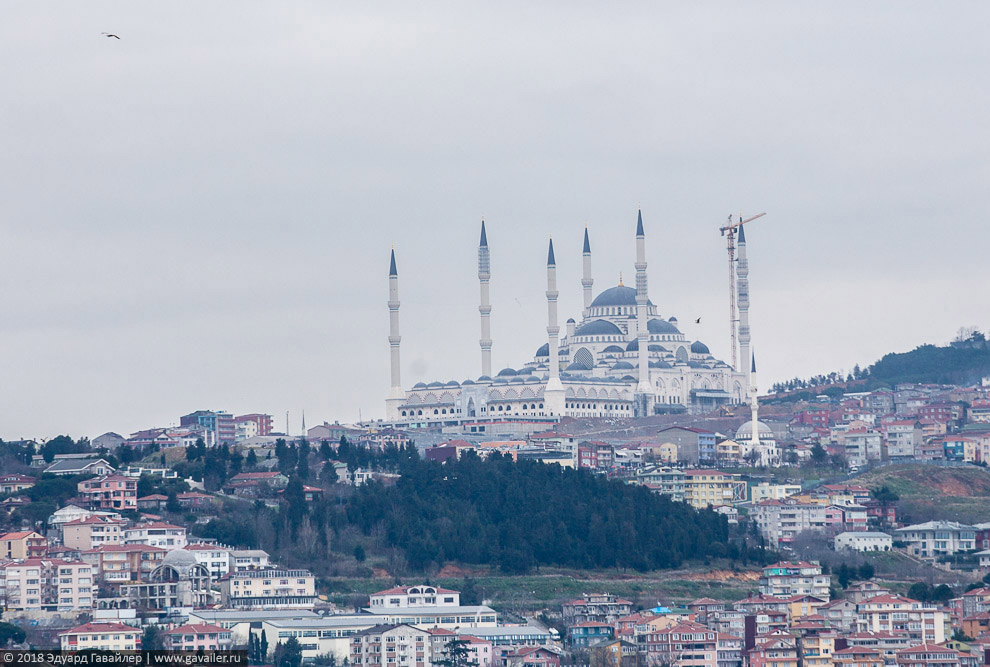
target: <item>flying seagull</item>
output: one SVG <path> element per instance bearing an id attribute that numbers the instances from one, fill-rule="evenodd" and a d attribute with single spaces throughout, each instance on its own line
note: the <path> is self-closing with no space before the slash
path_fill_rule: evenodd
<path id="1" fill-rule="evenodd" d="M 109 38 L 115 38 L 119 40 L 121 40 L 119 36 L 115 34 L 105 32 L 101 33 L 101 34 Z"/>
<path id="2" fill-rule="evenodd" d="M 701 320 L 701 317 L 700 317 L 695 320 L 695 324 L 700 324 Z"/>

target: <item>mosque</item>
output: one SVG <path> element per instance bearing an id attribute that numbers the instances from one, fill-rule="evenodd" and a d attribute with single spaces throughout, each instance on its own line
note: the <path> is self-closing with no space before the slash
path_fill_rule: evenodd
<path id="1" fill-rule="evenodd" d="M 386 402 L 386 421 L 398 428 L 424 428 L 510 421 L 557 421 L 561 417 L 630 418 L 670 412 L 706 413 L 720 406 L 755 402 L 749 368 L 738 370 L 713 356 L 705 343 L 689 340 L 679 328 L 677 318 L 664 312 L 649 299 L 644 226 L 640 210 L 636 225 L 635 288 L 620 283 L 594 295 L 589 230 L 584 231 L 582 291 L 584 308 L 578 319 L 567 319 L 563 332 L 558 323 L 556 266 L 552 238 L 548 248 L 546 297 L 548 306 L 547 340 L 535 350 L 533 359 L 519 366 L 492 373 L 489 288 L 492 273 L 487 233 L 482 220 L 478 257 L 481 366 L 479 377 L 457 381 L 418 382 L 406 391 L 400 380 L 399 281 L 394 248 L 390 257 L 388 310 L 390 314 L 391 386 Z M 738 241 L 739 346 L 744 367 L 750 365 L 748 270 L 745 235 L 740 226 Z"/>

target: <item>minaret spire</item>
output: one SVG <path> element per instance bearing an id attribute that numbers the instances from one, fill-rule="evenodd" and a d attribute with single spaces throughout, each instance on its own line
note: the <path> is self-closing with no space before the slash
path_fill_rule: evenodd
<path id="1" fill-rule="evenodd" d="M 391 253 L 389 276 L 389 296 L 388 305 L 390 326 L 388 339 L 390 347 L 390 376 L 391 382 L 390 389 L 386 402 L 386 418 L 393 421 L 399 419 L 399 408 L 405 401 L 405 394 L 401 387 L 400 372 L 400 346 L 401 338 L 399 328 L 399 303 L 398 278 L 394 248 Z"/>
<path id="2" fill-rule="evenodd" d="M 650 378 L 648 355 L 649 339 L 647 320 L 648 293 L 647 266 L 645 251 L 645 235 L 641 211 L 638 212 L 636 235 L 636 293 L 637 315 L 638 360 L 639 380 L 636 392 L 642 397 L 637 400 L 637 408 L 643 412 L 640 416 L 647 416 L 652 409 L 651 403 L 652 385 Z"/>
<path id="3" fill-rule="evenodd" d="M 490 317 L 491 309 L 489 292 L 490 270 L 490 256 L 484 219 L 482 217 L 481 233 L 478 254 L 478 274 L 480 286 L 480 304 L 479 309 L 481 321 L 481 336 L 480 341 L 482 368 L 481 375 L 491 377 L 492 373 L 491 364 L 491 353 L 492 343 L 490 325 Z"/>
<path id="4" fill-rule="evenodd" d="M 751 357 L 749 385 L 752 430 L 751 437 L 751 447 L 755 450 L 759 451 L 760 444 L 758 428 L 758 406 L 757 389 L 755 375 L 755 352 L 753 352 Z"/>
<path id="5" fill-rule="evenodd" d="M 547 328 L 550 363 L 550 372 L 544 391 L 544 403 L 548 412 L 551 416 L 563 416 L 565 409 L 565 391 L 559 376 L 559 346 L 558 341 L 559 331 L 557 305 L 558 294 L 556 279 L 556 267 L 553 247 L 552 236 L 549 242 L 547 266 L 547 289 L 546 293 L 548 305 L 548 324 Z"/>
<path id="6" fill-rule="evenodd" d="M 584 310 L 584 316 L 588 318 L 593 296 L 593 283 L 591 263 L 591 250 L 587 225 L 584 230 L 583 253 L 583 276 L 581 282 L 583 288 Z"/>
<path id="7" fill-rule="evenodd" d="M 749 322 L 749 270 L 747 254 L 747 244 L 744 229 L 744 225 L 740 225 L 738 236 L 738 256 L 736 270 L 737 275 L 738 327 L 738 335 L 740 351 L 740 363 L 742 367 L 735 370 L 742 374 L 744 395 L 748 393 L 747 386 L 750 380 L 750 369 L 747 363 L 751 361 L 751 334 Z"/>

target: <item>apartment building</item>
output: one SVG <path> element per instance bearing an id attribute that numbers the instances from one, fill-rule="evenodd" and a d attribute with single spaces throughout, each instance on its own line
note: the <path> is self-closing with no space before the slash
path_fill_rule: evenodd
<path id="1" fill-rule="evenodd" d="M 112 544 L 97 547 L 80 553 L 80 559 L 93 567 L 96 580 L 110 584 L 149 581 L 151 572 L 160 565 L 167 551 L 161 548 L 144 545 L 132 545 Z"/>
<path id="2" fill-rule="evenodd" d="M 933 558 L 943 555 L 952 555 L 958 552 L 976 549 L 976 531 L 974 527 L 950 521 L 931 521 L 896 529 L 895 534 L 899 540 L 907 543 L 907 552 L 912 555 L 923 558 Z"/>
<path id="3" fill-rule="evenodd" d="M 712 506 L 732 505 L 736 502 L 747 500 L 747 486 L 739 474 L 721 472 L 714 470 L 684 470 L 684 498 L 687 503 L 696 508 L 701 509 Z"/>
<path id="4" fill-rule="evenodd" d="M 351 638 L 351 649 L 349 662 L 352 667 L 381 667 L 385 665 L 393 667 L 427 667 L 433 663 L 432 643 L 430 633 L 406 624 L 396 625 L 377 625 L 354 634 Z"/>
<path id="5" fill-rule="evenodd" d="M 881 632 L 905 634 L 916 642 L 940 643 L 945 641 L 945 613 L 930 603 L 924 603 L 895 594 L 887 594 L 870 598 L 861 603 L 858 610 L 859 615 L 858 628 L 859 632 Z"/>
<path id="6" fill-rule="evenodd" d="M 686 621 L 661 629 L 657 629 L 637 638 L 639 647 L 644 653 L 647 664 L 675 664 L 681 667 L 718 667 L 719 642 L 717 632 L 705 626 L 691 621 Z"/>
<path id="7" fill-rule="evenodd" d="M 583 594 L 581 598 L 573 599 L 562 604 L 562 613 L 563 623 L 568 626 L 591 621 L 612 624 L 621 617 L 630 614 L 632 610 L 632 602 L 608 593 L 600 593 L 598 594 Z"/>
<path id="8" fill-rule="evenodd" d="M 268 568 L 271 564 L 269 554 L 263 550 L 258 549 L 238 550 L 236 549 L 231 551 L 231 571 L 238 572 Z"/>
<path id="9" fill-rule="evenodd" d="M 165 641 L 167 649 L 175 651 L 195 651 L 202 650 L 206 651 L 229 650 L 233 645 L 231 631 L 211 624 L 186 624 L 165 632 Z"/>
<path id="10" fill-rule="evenodd" d="M 137 479 L 115 474 L 110 474 L 79 482 L 77 488 L 80 497 L 85 498 L 89 509 L 121 511 L 137 509 Z"/>
<path id="11" fill-rule="evenodd" d="M 427 607 L 431 606 L 444 607 L 453 607 L 460 606 L 460 592 L 426 585 L 422 586 L 401 586 L 378 592 L 370 595 L 370 608 L 374 611 L 385 609 L 396 609 L 414 607 Z"/>
<path id="12" fill-rule="evenodd" d="M 151 523 L 139 524 L 125 530 L 123 534 L 123 540 L 125 544 L 141 544 L 161 548 L 166 550 L 183 549 L 187 544 L 186 528 L 162 522 L 153 522 Z"/>
<path id="13" fill-rule="evenodd" d="M 307 570 L 292 570 L 273 568 L 271 569 L 233 572 L 220 579 L 221 599 L 224 606 L 243 609 L 273 609 L 310 608 L 315 600 L 315 579 L 312 573 Z"/>
<path id="14" fill-rule="evenodd" d="M 87 517 L 73 520 L 62 525 L 63 542 L 65 546 L 83 551 L 107 545 L 118 545 L 123 543 L 123 533 L 126 523 L 121 519 L 99 514 L 92 514 Z"/>
<path id="15" fill-rule="evenodd" d="M 825 532 L 830 531 L 839 532 L 843 526 L 844 515 L 842 508 L 818 503 L 804 503 L 792 498 L 781 500 L 768 500 L 755 504 L 751 509 L 751 517 L 755 520 L 763 535 L 773 546 L 778 547 L 791 543 L 796 535 L 803 531 Z"/>
<path id="16" fill-rule="evenodd" d="M 87 563 L 61 560 L 33 558 L 0 565 L 0 587 L 5 603 L 5 609 L 12 611 L 30 611 L 34 610 L 65 611 L 91 609 L 96 595 L 94 580 L 95 574 L 93 567 Z"/>
<path id="17" fill-rule="evenodd" d="M 106 651 L 133 651 L 140 648 L 141 630 L 118 623 L 88 623 L 74 627 L 69 630 L 59 633 L 61 651 L 99 650 Z"/>
<path id="18" fill-rule="evenodd" d="M 227 574 L 232 570 L 232 550 L 226 547 L 213 544 L 194 543 L 186 545 L 184 549 L 193 553 L 198 563 L 204 565 L 209 571 L 213 580 L 218 580 Z"/>
<path id="19" fill-rule="evenodd" d="M 826 601 L 830 600 L 830 575 L 823 574 L 821 566 L 817 563 L 812 563 L 801 561 L 793 562 L 783 561 L 763 568 L 759 584 L 761 594 L 775 597 L 810 596 Z"/>
<path id="20" fill-rule="evenodd" d="M 13 559 L 38 558 L 46 554 L 48 546 L 46 538 L 38 533 L 33 531 L 7 532 L 0 536 L 0 558 Z"/>

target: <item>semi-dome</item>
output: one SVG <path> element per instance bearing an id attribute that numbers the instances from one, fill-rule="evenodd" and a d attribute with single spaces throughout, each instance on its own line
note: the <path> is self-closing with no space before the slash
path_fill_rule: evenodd
<path id="1" fill-rule="evenodd" d="M 510 368 L 504 368 L 498 372 L 497 377 L 505 377 L 514 376 L 518 374 L 514 369 Z"/>
<path id="2" fill-rule="evenodd" d="M 751 440 L 752 434 L 752 421 L 747 421 L 738 428 L 735 435 L 735 440 Z M 761 421 L 758 421 L 758 436 L 760 440 L 774 440 L 775 438 L 773 431 L 768 425 Z"/>
<path id="3" fill-rule="evenodd" d="M 648 351 L 653 352 L 669 352 L 666 348 L 661 345 L 657 344 L 650 344 L 648 347 Z"/>
<path id="4" fill-rule="evenodd" d="M 626 347 L 626 351 L 638 351 L 639 348 L 638 339 L 634 339 L 628 343 Z"/>
<path id="5" fill-rule="evenodd" d="M 611 367 L 611 371 L 612 370 L 634 369 L 633 365 L 628 362 L 623 361 L 619 361 Z"/>
<path id="6" fill-rule="evenodd" d="M 575 336 L 600 335 L 623 335 L 622 330 L 610 321 L 598 319 L 583 325 L 575 331 Z"/>
<path id="7" fill-rule="evenodd" d="M 604 349 L 601 353 L 608 354 L 621 354 L 624 352 L 623 348 L 617 345 L 610 345 Z"/>
<path id="8" fill-rule="evenodd" d="M 649 320 L 647 324 L 648 331 L 653 334 L 677 334 L 681 333 L 673 323 L 656 318 Z"/>
<path id="9" fill-rule="evenodd" d="M 691 352 L 697 354 L 710 354 L 710 350 L 705 344 L 700 341 L 694 341 L 691 346 Z"/>
<path id="10" fill-rule="evenodd" d="M 535 356 L 539 357 L 540 356 L 549 356 L 549 343 L 543 343 L 536 352 Z"/>
<path id="11" fill-rule="evenodd" d="M 523 367 L 516 370 L 517 375 L 527 375 L 532 373 L 533 372 L 532 368 L 528 367 Z"/>
<path id="12" fill-rule="evenodd" d="M 575 362 L 568 365 L 565 370 L 568 371 L 589 371 L 592 369 L 587 365 L 580 362 Z"/>

